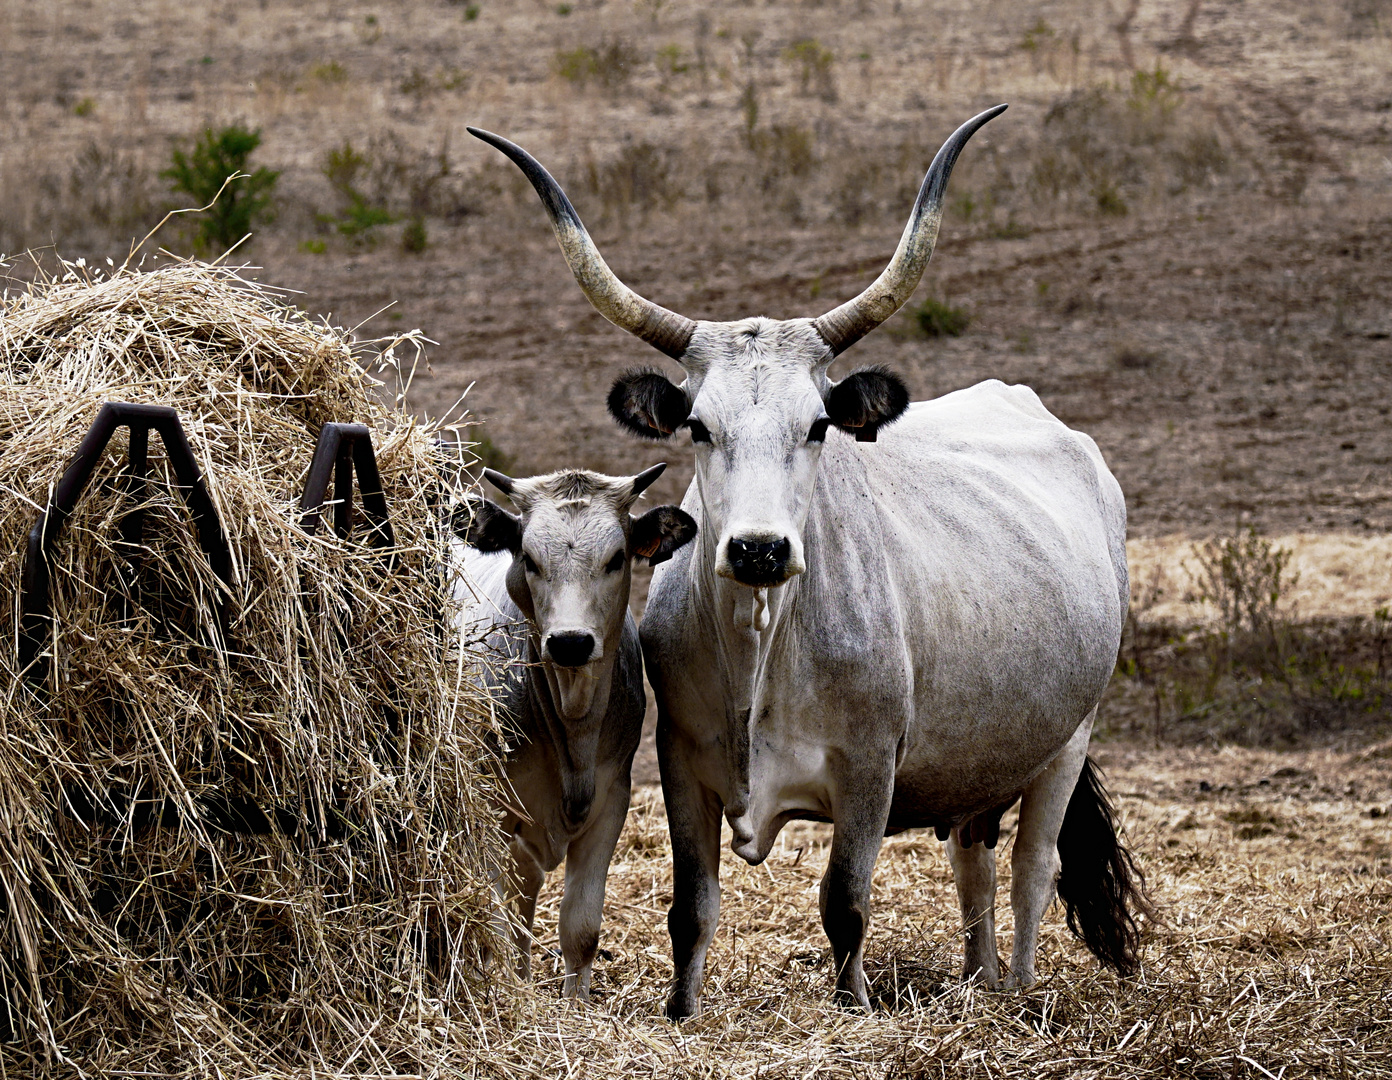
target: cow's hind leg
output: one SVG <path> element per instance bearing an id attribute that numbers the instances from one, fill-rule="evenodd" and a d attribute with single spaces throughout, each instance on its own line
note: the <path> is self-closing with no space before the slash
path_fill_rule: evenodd
<path id="1" fill-rule="evenodd" d="M 872 874 L 888 818 L 893 789 L 892 762 L 885 772 L 854 779 L 840 778 L 833 814 L 835 824 L 828 866 L 821 883 L 819 900 L 823 927 L 831 943 L 837 974 L 835 1000 L 840 1006 L 869 1008 L 868 989 L 863 969 L 864 939 L 869 926 Z"/>
<path id="2" fill-rule="evenodd" d="M 995 851 L 984 843 L 973 843 L 968 847 L 961 844 L 960 829 L 953 829 L 946 843 L 947 854 L 952 867 L 962 913 L 965 936 L 964 979 L 979 979 L 988 987 L 995 987 L 1000 979 L 995 929 L 994 913 L 996 882 Z"/>
<path id="3" fill-rule="evenodd" d="M 598 947 L 608 869 L 625 820 L 630 798 L 630 787 L 626 780 L 613 788 L 598 817 L 585 832 L 568 846 L 565 867 L 565 887 L 559 915 L 559 935 L 565 966 L 564 997 L 589 1001 L 592 966 Z"/>
<path id="4" fill-rule="evenodd" d="M 706 954 L 715 933 L 720 907 L 719 869 L 722 803 L 718 795 L 693 776 L 689 765 L 681 754 L 672 752 L 661 720 L 657 732 L 663 791 L 672 846 L 673 868 L 673 899 L 667 918 L 673 951 L 674 981 L 666 1007 L 666 1016 L 677 1021 L 699 1012 Z"/>
<path id="5" fill-rule="evenodd" d="M 1096 709 L 1093 710 L 1054 759 L 1022 794 L 1017 835 L 1012 848 L 1011 870 L 1012 876 L 1011 896 L 1014 919 L 1014 939 L 1011 955 L 1010 973 L 1005 986 L 1028 987 L 1036 981 L 1035 966 L 1040 924 L 1045 911 L 1054 898 L 1060 866 L 1058 842 L 1067 809 L 1086 757 Z"/>

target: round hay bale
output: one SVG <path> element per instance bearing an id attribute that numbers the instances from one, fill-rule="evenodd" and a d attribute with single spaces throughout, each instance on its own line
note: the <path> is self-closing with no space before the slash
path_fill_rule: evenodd
<path id="1" fill-rule="evenodd" d="M 392 352 L 315 322 L 229 269 L 178 261 L 147 273 L 121 269 L 108 277 L 73 267 L 62 281 L 42 281 L 0 305 L 0 580 L 8 624 L 0 648 L 0 1055 L 8 1069 L 50 1067 L 65 1058 L 91 1075 L 306 1072 L 356 1061 L 376 1072 L 417 1073 L 467 1023 L 488 951 L 496 948 L 490 867 L 501 865 L 495 790 L 497 738 L 489 705 L 449 628 L 441 505 L 453 481 L 426 428 L 385 404 L 363 363 L 392 364 Z M 52 617 L 37 621 L 36 660 L 22 672 L 25 540 L 104 401 L 156 404 L 175 408 L 228 542 L 227 582 L 214 574 L 160 436 L 149 437 L 149 478 L 142 486 L 125 475 L 130 431 L 117 429 L 48 558 Z M 336 536 L 329 507 L 316 531 L 301 529 L 299 501 L 321 428 L 332 421 L 369 427 L 395 538 L 391 548 L 371 547 L 365 527 Z M 127 531 L 134 507 L 144 511 L 139 537 Z"/>

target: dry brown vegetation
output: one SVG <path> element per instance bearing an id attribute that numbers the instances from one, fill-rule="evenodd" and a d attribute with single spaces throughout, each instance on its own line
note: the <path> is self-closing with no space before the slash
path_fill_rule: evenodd
<path id="1" fill-rule="evenodd" d="M 487 698 L 446 633 L 439 505 L 450 483 L 425 429 L 381 405 L 364 363 L 392 368 L 391 341 L 359 346 L 225 271 L 181 262 L 147 273 L 70 270 L 0 306 L 0 582 L 5 594 L 0 707 L 0 1069 L 7 1075 L 293 1071 L 364 1056 L 410 1063 L 441 1039 L 432 1030 L 485 986 L 483 955 L 494 946 L 492 874 L 501 852 L 493 815 L 495 735 Z M 121 428 L 96 458 L 90 482 L 68 518 L 49 513 L 51 603 L 38 606 L 25 541 L 104 401 L 172 406 L 177 412 L 219 524 L 199 521 L 168 434 L 147 439 L 149 482 L 129 475 L 137 438 Z M 363 422 L 372 428 L 393 539 L 375 547 L 365 520 L 348 536 L 303 522 L 297 505 L 322 424 Z M 203 555 L 216 532 L 226 538 L 227 561 Z"/>
<path id="2" fill-rule="evenodd" d="M 415 408 L 438 418 L 468 391 L 491 462 L 527 474 L 565 461 L 614 473 L 672 461 L 653 496 L 673 501 L 690 478 L 689 451 L 621 438 L 602 410 L 614 374 L 656 356 L 597 317 L 571 282 L 533 195 L 510 165 L 462 131 L 473 123 L 522 142 L 563 181 L 615 269 L 643 294 L 695 318 L 816 315 L 863 287 L 888 258 L 927 160 L 958 120 L 1001 100 L 1013 107 L 974 140 L 954 177 L 939 250 L 920 294 L 971 316 L 961 334 L 925 338 L 910 314 L 856 346 L 853 363 L 888 363 L 922 398 L 990 377 L 1031 384 L 1055 414 L 1096 437 L 1129 497 L 1137 616 L 1102 717 L 1100 750 L 1165 920 L 1149 929 L 1143 974 L 1129 985 L 1100 973 L 1054 921 L 1044 939 L 1042 986 L 1025 994 L 989 995 L 954 980 L 960 944 L 950 877 L 930 838 L 893 838 L 880 858 L 869 959 L 883 1011 L 867 1018 L 834 1012 L 814 892 L 826 831 L 799 825 L 763 868 L 725 861 L 726 900 L 706 1015 L 677 1029 L 656 1019 L 670 966 L 663 918 L 671 874 L 657 791 L 643 788 L 614 868 L 594 1008 L 565 1007 L 544 979 L 518 1005 L 453 1017 L 403 1059 L 323 1057 L 325 1070 L 516 1076 L 1391 1076 L 1389 896 L 1386 621 L 1392 515 L 1392 130 L 1392 9 L 1385 0 L 942 2 L 903 0 L 576 0 L 127 4 L 0 2 L 0 251 L 58 243 L 67 257 L 120 255 L 172 202 L 161 179 L 173 141 L 234 120 L 264 130 L 255 161 L 281 171 L 277 211 L 247 249 L 267 280 L 304 290 L 302 305 L 376 336 L 419 325 L 440 344 L 412 387 Z M 1200 598 L 1193 541 L 1251 524 L 1294 552 L 1274 636 L 1229 626 Z M 350 235 L 337 227 L 349 208 L 330 154 L 355 153 L 354 190 L 396 221 Z M 425 250 L 402 250 L 411 221 L 424 224 Z M 538 934 L 554 946 L 554 888 Z"/>
<path id="3" fill-rule="evenodd" d="M 925 164 L 951 127 L 983 106 L 1009 100 L 1012 109 L 974 140 L 954 179 L 940 249 L 922 289 L 973 316 L 963 336 L 922 340 L 908 318 L 856 346 L 853 363 L 887 362 L 925 397 L 992 376 L 1033 385 L 1056 414 L 1095 435 L 1122 482 L 1137 535 L 1228 532 L 1241 517 L 1272 531 L 1384 531 L 1391 519 L 1387 306 L 1392 284 L 1392 76 L 1386 63 L 1391 17 L 1383 0 L 1228 5 L 1067 0 L 1016 5 L 865 0 L 750 2 L 399 3 L 122 5 L 98 2 L 49 8 L 11 0 L 0 8 L 0 251 L 59 242 L 69 254 L 107 254 L 160 215 L 171 142 L 234 120 L 264 131 L 255 162 L 281 170 L 278 213 L 248 249 L 270 280 L 305 290 L 304 305 L 375 333 L 419 325 L 441 344 L 415 390 L 416 407 L 438 417 L 471 385 L 470 405 L 519 472 L 545 471 L 559 457 L 615 472 L 670 458 L 658 497 L 674 498 L 690 477 L 687 454 L 618 438 L 602 409 L 603 392 L 621 365 L 653 360 L 645 347 L 598 319 L 571 283 L 532 193 L 507 161 L 463 132 L 468 123 L 503 133 L 531 148 L 567 186 L 612 263 L 642 293 L 694 317 L 815 315 L 863 287 L 889 256 Z M 366 160 L 358 187 L 399 221 L 349 239 L 324 220 L 342 208 L 324 165 L 346 143 Z M 427 250 L 407 255 L 398 244 L 412 214 L 424 214 Z"/>

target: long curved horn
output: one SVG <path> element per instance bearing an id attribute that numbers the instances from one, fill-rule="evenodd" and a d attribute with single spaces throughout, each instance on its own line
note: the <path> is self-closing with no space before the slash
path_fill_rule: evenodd
<path id="1" fill-rule="evenodd" d="M 1007 105 L 1001 104 L 977 115 L 957 129 L 935 156 L 919 191 L 911 216 L 892 259 L 880 277 L 858 296 L 814 320 L 815 327 L 834 355 L 840 354 L 891 316 L 909 299 L 922 277 L 933 251 L 941 218 L 943 198 L 951 172 L 960 153 L 973 134 L 986 123 L 1006 110 Z"/>
<path id="2" fill-rule="evenodd" d="M 694 322 L 649 301 L 630 290 L 610 269 L 594 244 L 566 194 L 542 165 L 525 150 L 504 138 L 474 127 L 467 127 L 469 133 L 501 151 L 515 163 L 534 187 L 551 219 L 561 250 L 579 285 L 594 307 L 608 320 L 679 361 L 695 328 Z"/>

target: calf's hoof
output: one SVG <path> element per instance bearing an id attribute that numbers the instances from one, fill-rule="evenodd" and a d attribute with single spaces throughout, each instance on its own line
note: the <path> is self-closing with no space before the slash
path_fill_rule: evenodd
<path id="1" fill-rule="evenodd" d="M 1021 990 L 1026 989 L 1036 984 L 1039 979 L 1032 973 L 1018 973 L 1012 972 L 1000 980 L 995 989 L 1004 991 L 1009 990 Z"/>
<path id="2" fill-rule="evenodd" d="M 700 1010 L 700 1002 L 699 995 L 693 995 L 683 990 L 678 989 L 671 992 L 668 999 L 665 1012 L 667 1019 L 674 1021 L 680 1021 L 699 1014 Z"/>
<path id="3" fill-rule="evenodd" d="M 833 1002 L 840 1008 L 848 1010 L 858 1010 L 871 1011 L 871 1006 L 866 989 L 862 987 L 853 988 L 837 987 L 833 994 Z"/>

